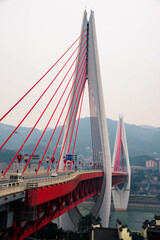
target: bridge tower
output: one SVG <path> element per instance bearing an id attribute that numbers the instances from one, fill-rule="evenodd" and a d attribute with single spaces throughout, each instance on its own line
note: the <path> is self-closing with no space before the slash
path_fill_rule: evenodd
<path id="1" fill-rule="evenodd" d="M 123 116 L 119 116 L 119 120 L 117 128 L 115 143 L 113 155 L 112 164 L 112 169 L 114 169 L 114 171 L 127 171 L 128 175 L 128 181 L 126 181 L 124 185 L 118 185 L 112 188 L 112 193 L 115 210 L 120 211 L 126 211 L 128 206 L 129 196 L 130 192 L 131 174 L 129 158 L 127 143 L 125 131 L 125 128 L 123 120 Z"/>
<path id="2" fill-rule="evenodd" d="M 87 20 L 87 13 L 85 10 L 84 14 L 81 32 L 82 34 L 87 27 L 87 48 L 86 71 L 86 78 L 88 81 L 89 101 L 90 107 L 90 115 L 92 115 L 91 126 L 91 131 L 96 129 L 96 135 L 93 136 L 99 136 L 99 142 L 102 142 L 100 147 L 103 160 L 103 168 L 104 176 L 101 191 L 91 212 L 94 216 L 99 216 L 103 227 L 108 227 L 110 211 L 111 191 L 111 163 L 110 150 L 106 118 L 103 96 L 100 69 L 98 53 L 96 34 L 95 26 L 94 13 L 92 10 L 91 12 L 89 20 Z M 60 216 L 60 225 L 65 229 L 76 229 L 78 223 L 81 216 L 79 211 L 76 206 L 68 212 Z M 64 140 L 65 138 L 69 123 L 72 125 L 76 116 L 76 113 L 71 120 L 72 106 L 67 121 L 64 133 Z M 66 141 L 62 156 L 65 156 L 68 147 L 69 141 L 71 135 L 71 131 L 69 131 L 67 137 L 67 141 Z M 91 105 L 94 105 L 94 113 L 96 114 L 91 114 L 91 109 Z M 63 159 L 61 159 L 60 168 L 63 169 Z M 92 139 L 92 148 L 94 148 L 93 143 Z M 83 33 L 82 39 L 84 35 Z"/>

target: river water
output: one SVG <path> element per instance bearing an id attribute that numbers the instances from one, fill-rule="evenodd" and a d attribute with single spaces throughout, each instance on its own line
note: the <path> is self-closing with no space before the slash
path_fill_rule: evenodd
<path id="1" fill-rule="evenodd" d="M 110 227 L 114 227 L 116 226 L 116 222 L 117 218 L 121 221 L 122 225 L 127 225 L 130 230 L 138 231 L 142 231 L 142 227 L 143 223 L 145 220 L 149 220 L 149 221 L 153 220 L 155 215 L 160 215 L 160 209 L 154 208 L 147 209 L 135 208 L 131 207 L 133 208 L 129 208 L 126 212 L 117 212 L 113 210 L 115 209 L 111 209 L 110 220 Z"/>
<path id="2" fill-rule="evenodd" d="M 160 209 L 158 208 L 146 208 L 148 209 L 140 208 L 135 208 L 131 207 L 125 212 L 120 212 L 114 211 L 114 208 L 111 208 L 110 218 L 110 222 L 109 226 L 115 228 L 116 226 L 116 220 L 118 219 L 121 221 L 122 225 L 127 225 L 130 230 L 138 231 L 142 231 L 142 227 L 143 223 L 145 220 L 149 220 L 149 221 L 153 220 L 155 215 L 160 215 Z M 92 208 L 92 204 L 88 203 L 83 203 L 79 208 L 81 213 L 84 215 L 88 214 L 91 208 Z"/>

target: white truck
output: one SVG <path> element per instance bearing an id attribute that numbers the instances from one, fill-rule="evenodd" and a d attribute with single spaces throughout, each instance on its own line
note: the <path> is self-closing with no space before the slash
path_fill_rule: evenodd
<path id="1" fill-rule="evenodd" d="M 10 175 L 9 182 L 23 182 L 22 174 L 20 173 L 14 173 Z"/>

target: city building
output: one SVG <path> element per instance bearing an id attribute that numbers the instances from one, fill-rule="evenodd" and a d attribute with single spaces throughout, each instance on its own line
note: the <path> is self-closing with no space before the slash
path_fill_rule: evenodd
<path id="1" fill-rule="evenodd" d="M 155 168 L 157 166 L 156 162 L 152 160 L 148 160 L 147 162 L 146 160 L 146 167 L 149 168 Z"/>

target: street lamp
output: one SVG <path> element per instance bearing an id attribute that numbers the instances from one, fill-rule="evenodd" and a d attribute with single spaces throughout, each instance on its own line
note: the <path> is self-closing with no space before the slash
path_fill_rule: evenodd
<path id="1" fill-rule="evenodd" d="M 50 157 L 50 162 L 51 160 L 51 144 L 49 144 Z M 51 167 L 49 170 L 49 176 L 50 178 Z M 42 140 L 45 142 L 46 142 L 46 139 Z"/>
<path id="2" fill-rule="evenodd" d="M 51 144 L 49 144 L 50 156 L 50 160 L 51 158 Z M 45 142 L 46 142 L 46 139 L 42 140 Z"/>
<path id="3" fill-rule="evenodd" d="M 22 134 L 16 131 L 15 133 L 18 134 L 20 134 L 22 138 L 24 144 L 24 139 L 24 138 Z M 23 146 L 23 159 L 24 157 L 24 145 Z"/>

